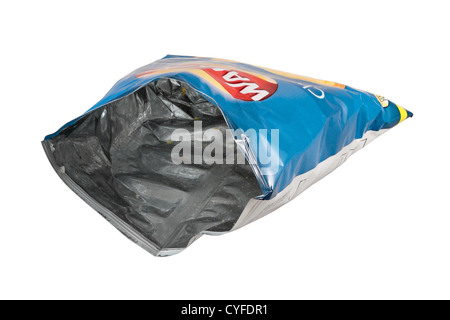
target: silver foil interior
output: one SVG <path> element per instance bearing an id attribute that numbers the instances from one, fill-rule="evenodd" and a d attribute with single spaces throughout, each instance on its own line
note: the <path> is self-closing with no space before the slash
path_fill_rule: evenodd
<path id="1" fill-rule="evenodd" d="M 218 107 L 208 101 L 199 93 L 186 84 L 173 79 L 164 78 L 156 81 L 123 98 L 112 102 L 90 113 L 48 141 L 44 141 L 47 153 L 55 168 L 69 180 L 71 188 L 79 190 L 78 194 L 107 218 L 126 235 L 155 255 L 167 255 L 185 248 L 203 233 L 219 233 L 231 230 L 249 200 L 262 194 L 261 189 L 249 164 L 174 164 L 170 156 L 176 142 L 171 141 L 171 134 L 175 129 L 182 128 L 193 134 L 195 120 L 202 120 L 202 130 L 213 128 L 224 132 L 228 127 Z M 241 151 L 235 146 L 234 160 Z"/>

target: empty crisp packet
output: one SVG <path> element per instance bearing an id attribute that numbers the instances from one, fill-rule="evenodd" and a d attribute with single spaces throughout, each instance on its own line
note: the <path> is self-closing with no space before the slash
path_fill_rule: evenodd
<path id="1" fill-rule="evenodd" d="M 42 142 L 49 160 L 63 181 L 85 201 L 130 239 L 154 255 L 165 256 L 180 252 L 203 234 L 220 234 L 237 229 L 273 211 L 294 198 L 310 186 L 338 167 L 351 155 L 380 135 L 413 114 L 383 97 L 333 82 L 320 80 L 227 60 L 208 58 L 170 55 L 133 72 L 116 83 L 106 96 L 81 116 L 69 122 Z"/>

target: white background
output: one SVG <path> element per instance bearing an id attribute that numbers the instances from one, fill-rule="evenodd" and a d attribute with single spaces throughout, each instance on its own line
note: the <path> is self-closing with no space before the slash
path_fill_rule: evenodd
<path id="1" fill-rule="evenodd" d="M 162 1 L 78 1 L 71 5 L 61 1 L 4 1 L 0 6 L 0 58 L 1 117 L 0 298 L 171 299 L 279 299 L 395 299 L 450 298 L 449 118 L 450 114 L 449 77 L 449 22 L 446 1 L 377 1 L 370 4 L 364 1 L 234 1 Z M 39 143 L 43 138 L 96 103 L 118 79 L 135 69 L 169 54 L 226 58 L 342 83 L 383 95 L 415 113 L 414 117 L 391 130 L 347 161 L 344 165 L 291 202 L 268 216 L 235 232 L 217 237 L 204 236 L 181 254 L 167 258 L 155 258 L 129 241 L 65 186 L 52 169 Z"/>

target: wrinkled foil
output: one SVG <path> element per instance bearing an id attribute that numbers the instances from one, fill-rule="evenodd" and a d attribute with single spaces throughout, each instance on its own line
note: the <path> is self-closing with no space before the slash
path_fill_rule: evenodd
<path id="1" fill-rule="evenodd" d="M 97 203 L 97 210 L 109 220 L 119 218 L 115 223 L 142 238 L 142 246 L 155 255 L 166 255 L 182 250 L 203 233 L 219 233 L 231 230 L 250 199 L 260 195 L 261 190 L 249 164 L 174 164 L 171 159 L 171 152 L 176 142 L 169 140 L 174 129 L 184 128 L 193 134 L 195 120 L 202 120 L 204 131 L 213 128 L 224 132 L 228 127 L 218 107 L 206 100 L 187 84 L 176 80 L 163 78 L 156 81 L 123 98 L 104 105 L 45 143 L 53 164 L 75 188 L 85 198 Z M 241 152 L 237 147 L 235 153 Z"/>

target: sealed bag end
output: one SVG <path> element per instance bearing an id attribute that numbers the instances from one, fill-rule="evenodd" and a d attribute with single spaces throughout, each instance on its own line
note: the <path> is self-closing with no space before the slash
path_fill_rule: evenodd
<path id="1" fill-rule="evenodd" d="M 400 118 L 398 122 L 399 124 L 408 118 L 409 118 L 413 117 L 413 113 L 396 104 L 395 104 L 399 112 Z"/>
<path id="2" fill-rule="evenodd" d="M 413 117 L 413 113 L 397 104 L 387 99 L 380 95 L 374 94 L 375 97 L 380 106 L 381 114 L 376 118 L 375 123 L 372 129 L 378 130 L 383 129 L 391 128 L 402 122 L 408 118 Z"/>

